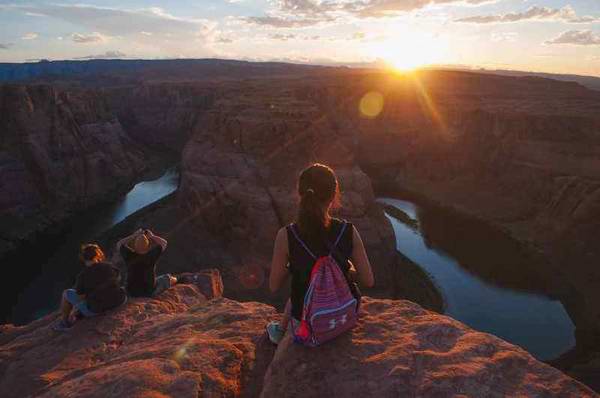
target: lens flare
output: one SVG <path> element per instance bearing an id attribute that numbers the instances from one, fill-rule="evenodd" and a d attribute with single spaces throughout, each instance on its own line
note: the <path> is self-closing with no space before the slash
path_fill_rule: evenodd
<path id="1" fill-rule="evenodd" d="M 175 351 L 173 355 L 173 359 L 178 363 L 180 364 L 184 362 L 184 361 L 188 359 L 190 351 L 192 350 L 194 343 L 194 341 L 195 340 L 191 339 L 187 341 Z"/>
<path id="2" fill-rule="evenodd" d="M 382 94 L 375 91 L 371 91 L 364 95 L 361 99 L 359 104 L 359 108 L 360 112 L 364 117 L 371 118 L 376 118 L 380 114 L 383 109 L 384 103 L 384 98 Z"/>

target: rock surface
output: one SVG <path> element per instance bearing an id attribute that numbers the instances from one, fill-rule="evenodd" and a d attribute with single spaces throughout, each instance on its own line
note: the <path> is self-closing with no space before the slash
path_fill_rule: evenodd
<path id="1" fill-rule="evenodd" d="M 0 87 L 0 239 L 10 243 L 5 249 L 13 248 L 36 233 L 79 210 L 104 202 L 127 189 L 144 167 L 142 154 L 125 133 L 120 123 L 108 109 L 101 95 L 95 92 L 77 91 L 67 91 L 47 85 L 35 85 L 27 86 L 5 85 Z M 4 253 L 0 244 L 0 256 Z"/>
<path id="2" fill-rule="evenodd" d="M 322 397 L 326 396 L 389 397 L 409 396 L 420 397 L 503 397 L 507 396 L 546 397 L 589 397 L 596 396 L 591 390 L 551 367 L 537 361 L 525 351 L 490 335 L 474 331 L 455 320 L 429 312 L 408 301 L 377 300 L 365 298 L 362 307 L 362 315 L 358 325 L 352 332 L 316 349 L 307 348 L 295 345 L 288 334 L 280 345 L 265 376 L 262 397 Z"/>
<path id="3" fill-rule="evenodd" d="M 2 326 L 0 337 L 0 395 L 4 397 L 25 397 L 29 396 L 62 397 L 72 396 L 85 397 L 198 397 L 238 396 L 246 391 L 250 395 L 255 385 L 260 386 L 261 377 L 255 376 L 255 372 L 264 372 L 274 349 L 264 343 L 262 337 L 266 320 L 276 316 L 273 307 L 257 303 L 241 303 L 222 298 L 216 298 L 209 301 L 193 285 L 178 285 L 155 299 L 131 299 L 125 306 L 97 318 L 81 320 L 70 331 L 61 333 L 52 331 L 50 326 L 56 315 L 50 316 L 23 327 Z"/>
<path id="4" fill-rule="evenodd" d="M 592 391 L 557 370 L 537 361 L 524 351 L 492 336 L 474 331 L 452 319 L 429 312 L 410 302 L 365 298 L 362 319 L 353 331 L 317 349 L 311 349 L 293 345 L 288 337 L 277 350 L 263 337 L 265 323 L 278 317 L 273 307 L 258 303 L 242 303 L 218 297 L 208 301 L 195 285 L 176 285 L 155 299 L 131 299 L 125 306 L 96 318 L 81 320 L 68 332 L 58 333 L 50 329 L 55 314 L 23 327 L 1 326 L 0 331 L 0 395 L 7 398 L 35 396 L 50 397 L 215 397 L 348 396 L 375 397 L 398 396 L 455 396 L 492 397 L 509 396 L 588 397 L 595 396 Z"/>

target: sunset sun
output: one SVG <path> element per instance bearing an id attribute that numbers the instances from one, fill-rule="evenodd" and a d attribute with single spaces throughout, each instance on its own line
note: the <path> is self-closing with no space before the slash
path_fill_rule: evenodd
<path id="1" fill-rule="evenodd" d="M 443 40 L 424 34 L 402 30 L 398 30 L 390 33 L 389 38 L 372 47 L 373 55 L 384 60 L 388 67 L 400 71 L 409 71 L 426 66 L 443 62 L 446 55 L 447 50 Z"/>

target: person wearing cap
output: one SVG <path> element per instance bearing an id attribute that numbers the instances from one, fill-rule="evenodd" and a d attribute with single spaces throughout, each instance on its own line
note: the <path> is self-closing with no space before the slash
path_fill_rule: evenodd
<path id="1" fill-rule="evenodd" d="M 127 300 L 126 292 L 120 285 L 120 271 L 111 264 L 105 260 L 105 256 L 101 248 L 96 244 L 83 244 L 80 251 L 80 259 L 84 267 L 77 277 L 74 288 L 65 290 L 62 297 L 61 310 L 62 315 L 59 321 L 53 328 L 58 331 L 62 331 L 70 329 L 78 317 L 92 317 L 124 304 Z"/>
<path id="2" fill-rule="evenodd" d="M 157 262 L 167 247 L 167 241 L 161 237 L 156 235 L 149 229 L 140 229 L 131 235 L 120 240 L 117 244 L 117 250 L 121 255 L 127 266 L 127 291 L 130 296 L 135 297 L 153 297 L 165 291 L 177 283 L 177 278 L 169 274 L 156 275 Z"/>

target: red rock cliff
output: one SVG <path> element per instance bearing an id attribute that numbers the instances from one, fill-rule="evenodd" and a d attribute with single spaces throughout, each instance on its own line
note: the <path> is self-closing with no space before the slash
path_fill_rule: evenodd
<path id="1" fill-rule="evenodd" d="M 95 92 L 65 90 L 45 85 L 17 86 L 5 85 L 0 88 L 0 191 L 0 253 L 17 245 L 20 240 L 69 215 L 74 210 L 87 208 L 104 201 L 127 188 L 143 168 L 141 154 L 109 109 L 103 98 Z"/>

